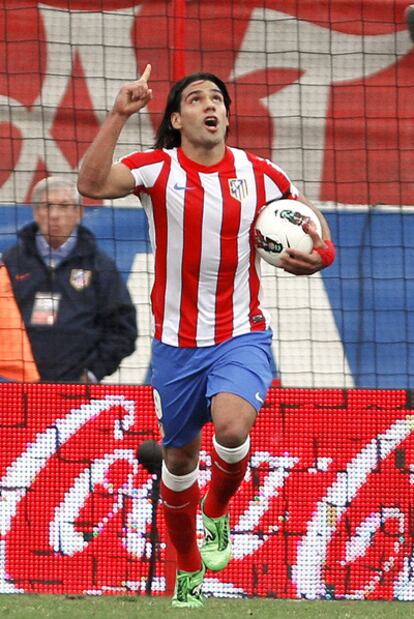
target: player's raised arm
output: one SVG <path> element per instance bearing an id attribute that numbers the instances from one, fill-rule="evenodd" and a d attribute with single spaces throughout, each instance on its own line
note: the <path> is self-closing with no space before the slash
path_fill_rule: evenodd
<path id="1" fill-rule="evenodd" d="M 124 84 L 118 94 L 112 108 L 91 145 L 86 153 L 81 166 L 78 179 L 78 191 L 85 196 L 95 198 L 115 198 L 127 195 L 134 189 L 134 179 L 127 167 L 121 164 L 113 164 L 113 155 L 120 134 L 125 124 L 130 116 L 145 107 L 152 97 L 152 91 L 148 85 L 151 69 L 149 63 L 138 80 Z"/>

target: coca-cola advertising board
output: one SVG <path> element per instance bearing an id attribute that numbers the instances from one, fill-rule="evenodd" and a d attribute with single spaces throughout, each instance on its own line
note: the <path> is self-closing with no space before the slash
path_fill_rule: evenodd
<path id="1" fill-rule="evenodd" d="M 414 452 L 413 448 L 414 408 L 411 391 L 399 390 L 271 389 L 253 431 L 250 465 L 244 481 L 231 506 L 231 524 L 234 553 L 233 561 L 221 573 L 206 573 L 205 591 L 216 596 L 267 596 L 314 599 L 323 598 L 414 600 L 414 588 L 412 564 Z M 149 474 L 137 457 L 138 448 L 145 440 L 159 440 L 150 387 L 113 386 L 2 384 L 0 388 L 0 477 L 0 592 L 18 592 L 98 594 L 113 593 L 134 594 L 148 592 L 149 577 L 153 595 L 163 595 L 167 590 L 171 556 L 161 510 L 153 508 L 157 476 Z M 200 486 L 204 490 L 208 484 L 212 427 L 206 426 L 202 444 Z"/>

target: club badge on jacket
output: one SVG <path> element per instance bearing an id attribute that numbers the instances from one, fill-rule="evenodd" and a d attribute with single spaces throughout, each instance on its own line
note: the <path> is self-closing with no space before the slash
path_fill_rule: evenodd
<path id="1" fill-rule="evenodd" d="M 77 290 L 81 290 L 88 287 L 90 285 L 92 278 L 92 270 L 76 269 L 72 269 L 70 275 L 70 285 Z"/>

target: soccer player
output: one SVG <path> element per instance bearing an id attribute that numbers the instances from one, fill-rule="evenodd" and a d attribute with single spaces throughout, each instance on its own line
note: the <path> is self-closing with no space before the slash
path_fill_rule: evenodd
<path id="1" fill-rule="evenodd" d="M 249 434 L 272 380 L 271 363 L 271 332 L 268 315 L 260 300 L 260 267 L 253 243 L 252 227 L 259 209 L 268 200 L 286 198 L 305 200 L 278 166 L 253 154 L 226 145 L 231 101 L 225 84 L 215 75 L 208 73 L 191 74 L 178 82 L 171 89 L 153 150 L 132 153 L 113 164 L 113 154 L 121 131 L 129 117 L 144 107 L 153 96 L 148 84 L 151 68 L 148 64 L 140 79 L 121 87 L 110 112 L 84 158 L 78 181 L 80 194 L 96 198 L 114 198 L 134 193 L 139 196 L 147 213 L 155 259 L 155 277 L 151 297 L 154 325 L 152 356 L 152 382 L 155 406 L 162 436 L 163 456 L 161 487 L 166 524 L 177 553 L 177 578 L 173 601 L 173 607 L 199 607 L 203 605 L 202 583 L 206 569 L 217 571 L 225 568 L 231 557 L 229 503 L 244 478 L 249 460 Z M 322 239 L 311 225 L 308 230 L 315 249 L 310 255 L 291 249 L 283 262 L 283 269 L 295 274 L 310 275 L 331 264 L 335 253 L 326 219 L 315 209 L 321 221 Z M 201 430 L 210 419 L 214 425 L 211 481 L 200 505 L 206 535 L 200 552 L 196 538 L 196 515 L 201 499 L 197 480 Z"/>

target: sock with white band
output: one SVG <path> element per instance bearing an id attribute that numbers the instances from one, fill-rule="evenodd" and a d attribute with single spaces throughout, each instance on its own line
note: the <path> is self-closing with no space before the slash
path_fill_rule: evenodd
<path id="1" fill-rule="evenodd" d="M 239 446 L 235 448 L 231 448 L 225 447 L 219 444 L 214 435 L 212 441 L 215 450 L 222 460 L 230 464 L 236 463 L 242 460 L 249 453 L 250 447 L 250 436 L 247 437 L 246 441 Z"/>
<path id="2" fill-rule="evenodd" d="M 162 468 L 161 477 L 163 482 L 167 488 L 176 492 L 181 492 L 192 486 L 198 479 L 199 471 L 198 465 L 194 470 L 187 474 L 179 476 L 171 473 L 166 466 L 165 462 L 162 462 Z"/>
<path id="3" fill-rule="evenodd" d="M 198 467 L 188 474 L 180 476 L 171 473 L 163 462 L 160 488 L 163 501 L 164 518 L 170 539 L 177 553 L 177 569 L 192 572 L 200 570 L 202 565 L 197 540 L 196 519 L 200 496 L 199 488 L 197 479 L 198 475 Z"/>

